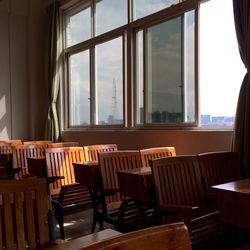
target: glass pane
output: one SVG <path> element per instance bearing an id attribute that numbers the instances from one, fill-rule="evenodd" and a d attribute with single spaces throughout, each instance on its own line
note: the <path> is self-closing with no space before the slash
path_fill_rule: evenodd
<path id="1" fill-rule="evenodd" d="M 113 40 L 96 46 L 96 95 L 96 111 L 95 124 L 101 125 L 112 124 L 123 124 L 123 59 L 123 52 L 122 37 L 118 38 Z"/>
<path id="2" fill-rule="evenodd" d="M 70 82 L 70 95 L 69 99 L 70 115 L 70 126 L 82 126 L 90 124 L 90 103 L 89 99 L 90 95 L 90 73 L 89 66 L 90 68 L 89 57 L 89 51 L 87 50 L 70 56 L 69 60 Z"/>
<path id="3" fill-rule="evenodd" d="M 147 16 L 161 10 L 170 6 L 178 3 L 183 1 L 179 0 L 135 0 L 133 1 L 134 5 L 134 20 Z"/>
<path id="4" fill-rule="evenodd" d="M 127 24 L 128 20 L 127 19 L 128 14 L 127 7 L 127 0 L 98 0 L 96 4 L 96 35 L 99 35 L 106 32 L 119 27 L 123 25 Z"/>
<path id="5" fill-rule="evenodd" d="M 91 38 L 91 8 L 89 7 L 75 14 L 68 16 L 67 23 L 66 43 L 66 47 L 72 46 L 80 42 L 82 42 L 86 40 Z"/>
<path id="6" fill-rule="evenodd" d="M 212 0 L 205 3 L 201 4 L 200 11 L 200 104 L 201 124 L 203 127 L 232 126 L 234 123 L 235 115 L 238 96 L 242 80 L 246 71 L 240 57 L 235 31 L 232 1 L 224 0 L 216 1 Z M 221 14 L 223 11 L 223 18 L 221 18 Z"/>
<path id="7" fill-rule="evenodd" d="M 172 123 L 183 122 L 183 100 L 182 96 L 183 94 L 182 59 L 182 18 L 178 17 L 169 21 L 150 27 L 147 32 L 147 59 L 148 57 L 147 66 L 147 114 L 148 112 L 147 122 L 152 123 Z"/>
<path id="8" fill-rule="evenodd" d="M 144 117 L 144 113 L 143 100 L 144 100 L 143 95 L 144 88 L 143 84 L 144 80 L 143 71 L 143 31 L 139 31 L 137 34 L 136 39 L 136 52 L 137 50 L 136 59 L 136 87 L 137 85 L 136 95 L 137 103 L 136 101 L 137 109 L 137 114 L 136 118 L 137 124 L 142 124 L 144 120 L 143 117 Z"/>
<path id="9" fill-rule="evenodd" d="M 184 44 L 185 49 L 184 51 L 185 55 L 184 68 L 184 102 L 185 100 L 184 106 L 185 122 L 195 122 L 195 11 L 191 11 L 184 14 L 184 37 L 185 35 Z"/>

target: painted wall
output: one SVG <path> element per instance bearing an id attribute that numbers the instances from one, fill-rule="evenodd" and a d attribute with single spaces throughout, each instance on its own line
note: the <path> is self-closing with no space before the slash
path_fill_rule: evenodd
<path id="1" fill-rule="evenodd" d="M 45 50 L 47 35 L 48 18 L 45 9 L 46 1 L 40 0 L 2 0 L 0 3 L 0 92 L 0 138 L 4 139 L 19 138 L 25 140 L 35 138 L 42 138 L 44 133 L 44 126 L 46 118 L 47 106 L 47 99 L 48 85 L 46 80 L 45 65 Z"/>
<path id="2" fill-rule="evenodd" d="M 119 149 L 140 149 L 149 147 L 164 146 L 175 146 L 176 148 L 177 154 L 195 154 L 212 151 L 230 150 L 231 145 L 232 131 L 173 131 L 175 130 L 168 131 L 164 130 L 150 131 L 141 130 L 137 131 L 132 130 L 130 131 L 95 131 L 91 132 L 75 131 L 67 131 L 63 132 L 63 140 L 68 141 L 76 141 L 80 142 L 80 145 L 84 145 L 108 143 L 116 143 Z"/>

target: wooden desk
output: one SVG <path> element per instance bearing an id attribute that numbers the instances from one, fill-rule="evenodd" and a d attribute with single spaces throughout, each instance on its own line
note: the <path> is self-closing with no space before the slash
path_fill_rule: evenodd
<path id="1" fill-rule="evenodd" d="M 153 198 L 152 193 L 153 180 L 150 167 L 146 167 L 144 168 L 140 168 L 121 171 L 117 171 L 117 175 L 119 183 L 120 191 L 121 195 L 127 196 L 135 200 L 146 202 L 150 202 Z"/>
<path id="2" fill-rule="evenodd" d="M 112 229 L 106 229 L 93 234 L 88 235 L 75 239 L 68 241 L 66 241 L 51 243 L 51 246 L 43 249 L 54 250 L 67 250 L 72 249 L 77 250 L 84 249 L 85 247 L 97 242 L 117 236 L 121 235 L 121 233 Z"/>
<path id="3" fill-rule="evenodd" d="M 221 219 L 224 223 L 233 225 L 238 226 L 244 228 L 250 229 L 250 179 L 244 179 L 238 181 L 217 185 L 212 187 L 215 191 L 219 210 L 221 213 Z"/>

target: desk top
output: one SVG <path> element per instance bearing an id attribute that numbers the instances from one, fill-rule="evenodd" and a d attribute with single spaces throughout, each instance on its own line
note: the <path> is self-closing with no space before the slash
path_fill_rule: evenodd
<path id="1" fill-rule="evenodd" d="M 250 194 L 250 178 L 248 179 L 244 179 L 237 181 L 227 183 L 213 186 L 211 187 L 218 190 L 230 191 L 240 193 L 246 194 Z"/>
<path id="2" fill-rule="evenodd" d="M 121 235 L 122 233 L 119 232 L 112 229 L 106 229 L 96 233 L 88 235 L 78 238 L 68 241 L 61 241 L 59 240 L 58 242 L 52 243 L 50 247 L 44 248 L 42 249 L 55 250 L 65 250 L 72 249 L 77 250 L 84 249 L 84 247 L 88 246 L 94 243 L 117 236 Z"/>
<path id="3" fill-rule="evenodd" d="M 131 174 L 140 175 L 151 175 L 151 168 L 149 167 L 142 167 L 144 168 L 139 168 L 124 170 L 120 170 L 116 172 L 119 172 Z"/>

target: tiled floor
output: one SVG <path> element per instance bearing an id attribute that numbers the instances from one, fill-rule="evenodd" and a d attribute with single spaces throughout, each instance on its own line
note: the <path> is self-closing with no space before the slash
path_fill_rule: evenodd
<path id="1" fill-rule="evenodd" d="M 91 230 L 92 222 L 92 210 L 90 209 L 91 210 L 86 210 L 82 212 L 70 215 L 64 217 L 64 221 L 65 239 L 69 240 L 80 237 L 86 235 L 90 234 Z M 60 238 L 60 234 L 58 225 L 56 225 L 56 238 Z M 104 222 L 104 227 L 107 228 L 112 228 L 112 225 L 106 224 Z M 97 226 L 96 231 L 98 231 L 98 223 Z"/>

